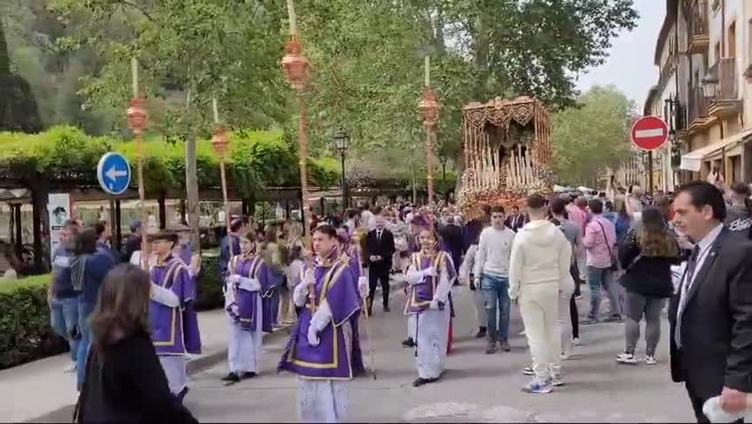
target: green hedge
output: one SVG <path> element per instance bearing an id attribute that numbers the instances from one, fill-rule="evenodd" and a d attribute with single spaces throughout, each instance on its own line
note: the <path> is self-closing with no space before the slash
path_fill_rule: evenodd
<path id="1" fill-rule="evenodd" d="M 136 163 L 136 144 L 131 140 L 103 137 L 90 137 L 75 127 L 59 126 L 38 134 L 0 133 L 0 176 L 13 179 L 31 179 L 43 176 L 53 183 L 73 183 L 81 185 L 96 185 L 96 166 L 100 157 L 108 151 L 116 151 L 124 154 L 134 167 Z M 285 140 L 282 131 L 237 131 L 230 134 L 230 149 L 227 166 L 230 184 L 248 197 L 259 192 L 264 186 L 281 186 L 294 187 L 299 186 L 297 154 Z M 184 144 L 157 137 L 146 137 L 144 145 L 145 187 L 152 194 L 172 188 L 180 188 L 185 186 L 185 159 Z M 197 144 L 197 169 L 199 185 L 203 188 L 215 188 L 219 186 L 219 161 L 213 150 L 210 139 L 200 139 Z M 336 182 L 339 174 L 328 162 L 320 166 L 317 159 L 309 158 L 309 177 L 314 185 L 326 187 Z M 136 189 L 134 177 L 132 185 Z"/>
<path id="2" fill-rule="evenodd" d="M 0 344 L 0 370 L 63 352 L 67 349 L 67 343 L 54 334 L 50 325 L 50 313 L 47 301 L 47 291 L 51 276 L 47 274 L 8 282 L 0 282 Z M 217 272 L 218 257 L 216 252 L 207 252 L 203 258 L 203 271 L 196 283 L 198 295 L 195 304 L 197 310 L 206 310 L 221 307 L 224 303 L 222 291 Z"/>
<path id="3" fill-rule="evenodd" d="M 47 291 L 50 275 L 43 275 L 10 282 L 0 282 L 0 351 L 0 369 L 6 368 L 62 352 L 66 349 L 67 344 L 54 334 L 50 326 L 49 309 L 47 302 Z"/>

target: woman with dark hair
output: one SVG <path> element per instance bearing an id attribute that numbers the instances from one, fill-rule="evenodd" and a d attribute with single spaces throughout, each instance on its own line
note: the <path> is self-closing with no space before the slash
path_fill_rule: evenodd
<path id="1" fill-rule="evenodd" d="M 730 205 L 727 209 L 727 212 L 724 224 L 732 233 L 740 235 L 750 239 L 750 231 L 752 228 L 752 202 L 750 199 L 750 190 L 748 185 L 744 183 L 736 183 L 731 186 L 729 194 Z"/>
<path id="2" fill-rule="evenodd" d="M 264 235 L 264 240 L 259 251 L 263 258 L 268 270 L 269 286 L 263 294 L 265 301 L 264 308 L 269 307 L 273 326 L 279 325 L 280 300 L 280 296 L 284 290 L 284 300 L 289 302 L 290 295 L 283 286 L 285 282 L 285 274 L 284 270 L 287 253 L 286 249 L 278 241 L 276 227 L 272 226 L 266 228 Z M 283 313 L 288 312 L 283 309 Z"/>
<path id="3" fill-rule="evenodd" d="M 640 332 L 640 321 L 644 315 L 646 322 L 646 351 L 645 364 L 652 365 L 656 364 L 655 351 L 660 338 L 660 314 L 667 298 L 672 296 L 674 291 L 671 275 L 671 265 L 680 263 L 680 250 L 675 236 L 668 229 L 662 213 L 657 208 L 648 207 L 643 210 L 641 224 L 627 234 L 619 249 L 619 259 L 624 272 L 620 281 L 627 291 L 626 300 L 626 313 L 627 317 L 625 325 L 626 347 L 624 353 L 617 356 L 617 362 L 627 364 L 638 364 L 635 352 Z"/>
<path id="4" fill-rule="evenodd" d="M 88 357 L 86 377 L 83 384 L 77 407 L 76 421 L 80 423 L 127 423 L 150 422 L 197 423 L 188 410 L 184 408 L 170 392 L 166 377 L 155 351 L 150 335 L 149 311 L 150 283 L 149 275 L 137 267 L 129 264 L 121 264 L 112 270 L 105 279 L 100 291 L 98 303 L 91 317 L 92 348 Z"/>
<path id="5" fill-rule="evenodd" d="M 77 386 L 80 388 L 84 381 L 86 368 L 85 364 L 91 340 L 91 333 L 89 323 L 89 318 L 95 308 L 101 286 L 107 274 L 114 266 L 114 259 L 108 250 L 99 249 L 97 230 L 93 228 L 87 228 L 77 235 L 74 242 L 74 255 L 71 261 L 71 278 L 74 288 L 80 292 L 78 307 L 78 324 L 81 337 L 77 354 Z"/>

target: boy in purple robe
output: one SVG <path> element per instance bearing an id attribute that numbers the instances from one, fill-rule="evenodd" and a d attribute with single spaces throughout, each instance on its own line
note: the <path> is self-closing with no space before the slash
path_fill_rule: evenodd
<path id="1" fill-rule="evenodd" d="M 356 288 L 359 298 L 359 304 L 363 305 L 363 299 L 367 297 L 369 288 L 368 279 L 363 273 L 360 249 L 358 245 L 353 243 L 345 228 L 339 228 L 337 232 L 340 244 L 339 245 L 342 260 L 347 262 L 353 275 L 353 280 L 356 284 Z M 351 319 L 351 323 L 353 334 L 352 358 L 353 372 L 355 376 L 360 376 L 365 374 L 365 368 L 360 344 L 359 329 L 359 314 L 354 314 Z"/>
<path id="2" fill-rule="evenodd" d="M 293 297 L 294 304 L 304 308 L 292 331 L 290 339 L 278 367 L 278 371 L 288 371 L 298 375 L 298 400 L 300 419 L 304 422 L 344 422 L 347 409 L 347 382 L 353 378 L 352 350 L 353 342 L 352 317 L 360 313 L 361 305 L 349 264 L 339 254 L 336 230 L 327 224 L 316 228 L 313 235 L 313 248 L 316 254 L 314 262 L 305 265 L 303 281 L 296 287 Z"/>
<path id="3" fill-rule="evenodd" d="M 226 282 L 225 295 L 225 309 L 227 313 L 230 332 L 228 354 L 229 374 L 221 379 L 232 384 L 242 380 L 255 377 L 262 349 L 262 298 L 260 292 L 263 286 L 268 285 L 268 271 L 263 259 L 256 251 L 256 244 L 253 239 L 254 234 L 250 232 L 240 241 L 240 254 L 231 258 L 228 268 L 229 275 Z"/>
<path id="4" fill-rule="evenodd" d="M 150 319 L 153 343 L 167 378 L 172 393 L 181 401 L 188 392 L 186 366 L 187 354 L 200 354 L 200 335 L 198 329 L 197 316 L 191 305 L 195 297 L 195 285 L 189 269 L 172 252 L 178 239 L 176 233 L 169 231 L 162 231 L 150 237 L 157 262 L 149 268 L 152 284 L 150 306 Z"/>

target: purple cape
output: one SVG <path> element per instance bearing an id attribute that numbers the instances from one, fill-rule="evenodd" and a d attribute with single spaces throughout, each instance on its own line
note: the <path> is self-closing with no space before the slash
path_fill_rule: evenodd
<path id="1" fill-rule="evenodd" d="M 352 366 L 354 375 L 359 376 L 365 374 L 365 367 L 362 352 L 360 345 L 359 328 L 359 314 L 354 314 L 351 318 L 352 334 Z M 358 280 L 361 275 L 360 250 L 356 245 L 351 245 L 344 248 L 345 255 L 343 255 L 342 260 L 346 260 L 350 268 L 353 275 L 353 282 L 355 285 L 355 291 L 361 305 L 363 300 L 359 293 L 358 284 Z"/>
<path id="2" fill-rule="evenodd" d="M 262 312 L 257 310 L 257 300 L 260 293 L 255 291 L 251 292 L 240 288 L 236 288 L 235 297 L 238 308 L 238 315 L 236 318 L 243 330 L 248 331 L 254 331 L 256 328 L 256 322 Z M 239 255 L 232 258 L 230 265 L 230 274 L 236 274 L 242 277 L 257 279 L 261 283 L 266 280 L 265 266 L 263 260 L 259 255 L 252 258 L 244 258 Z"/>
<path id="3" fill-rule="evenodd" d="M 326 300 L 332 312 L 332 320 L 319 334 L 320 342 L 316 347 L 309 345 L 307 336 L 312 317 L 313 305 L 308 301 L 291 332 L 291 336 L 278 366 L 278 371 L 288 371 L 307 378 L 348 380 L 353 378 L 354 373 L 351 352 L 348 348 L 353 342 L 351 333 L 342 324 L 352 323 L 352 317 L 361 310 L 361 306 L 351 271 L 347 262 L 338 259 L 332 266 L 318 265 L 314 268 L 316 305 Z"/>
<path id="4" fill-rule="evenodd" d="M 171 308 L 154 301 L 150 300 L 150 320 L 152 332 L 152 339 L 158 355 L 173 355 L 187 353 L 200 354 L 201 350 L 200 334 L 196 312 L 192 308 L 192 302 L 195 297 L 195 284 L 187 269 L 180 260 L 171 256 L 162 264 L 153 266 L 150 272 L 152 282 L 162 287 L 172 290 L 180 300 L 181 306 L 177 308 Z"/>
<path id="5" fill-rule="evenodd" d="M 427 309 L 434 297 L 436 289 L 439 283 L 439 277 L 429 277 L 424 278 L 423 283 L 414 285 L 409 287 L 407 301 L 405 309 L 405 313 L 419 313 Z M 420 252 L 413 254 L 411 258 L 411 265 L 416 270 L 424 270 L 433 266 L 437 272 L 442 272 L 446 269 L 449 274 L 448 276 L 450 283 L 456 276 L 454 266 L 450 257 L 445 251 L 440 251 L 432 256 L 428 256 L 424 255 Z"/>

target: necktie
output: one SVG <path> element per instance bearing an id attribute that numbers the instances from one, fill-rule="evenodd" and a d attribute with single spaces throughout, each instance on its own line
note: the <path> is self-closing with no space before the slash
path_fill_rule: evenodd
<path id="1" fill-rule="evenodd" d="M 377 240 L 379 240 L 380 241 L 382 233 L 380 229 L 378 232 L 377 230 Z"/>
<path id="2" fill-rule="evenodd" d="M 679 305 L 677 315 L 676 325 L 674 331 L 674 340 L 677 347 L 681 347 L 681 338 L 682 318 L 683 310 L 688 300 L 688 293 L 691 286 L 699 257 L 700 250 L 699 245 L 696 245 L 690 258 L 687 265 L 687 269 L 685 275 L 680 291 Z"/>

